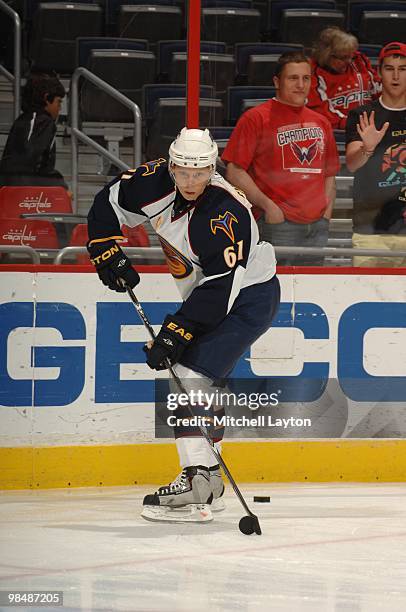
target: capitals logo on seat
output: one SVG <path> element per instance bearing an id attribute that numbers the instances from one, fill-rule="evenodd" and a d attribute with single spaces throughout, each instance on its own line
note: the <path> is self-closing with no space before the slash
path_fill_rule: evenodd
<path id="1" fill-rule="evenodd" d="M 210 226 L 212 234 L 216 234 L 217 230 L 223 231 L 230 239 L 234 244 L 235 240 L 234 233 L 232 226 L 232 222 L 238 223 L 238 219 L 233 214 L 227 211 L 223 215 L 221 214 L 216 218 L 210 220 Z"/>

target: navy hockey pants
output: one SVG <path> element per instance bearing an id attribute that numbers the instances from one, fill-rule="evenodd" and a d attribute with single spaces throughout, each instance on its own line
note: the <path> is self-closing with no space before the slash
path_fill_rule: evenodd
<path id="1" fill-rule="evenodd" d="M 278 278 L 274 276 L 271 280 L 242 289 L 235 301 L 229 313 L 215 329 L 199 337 L 183 354 L 179 363 L 214 380 L 222 379 L 228 377 L 239 359 L 258 338 L 268 330 L 278 310 L 280 301 L 280 286 Z"/>

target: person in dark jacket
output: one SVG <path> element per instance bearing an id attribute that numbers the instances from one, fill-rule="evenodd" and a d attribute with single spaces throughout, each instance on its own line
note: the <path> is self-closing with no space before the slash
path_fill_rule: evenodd
<path id="1" fill-rule="evenodd" d="M 31 75 L 23 89 L 22 96 L 22 113 L 15 121 L 11 128 L 0 164 L 0 186 L 21 186 L 28 185 L 61 186 L 68 189 L 63 177 L 55 168 L 56 149 L 55 145 L 56 125 L 65 91 L 64 87 L 57 77 L 41 73 Z"/>

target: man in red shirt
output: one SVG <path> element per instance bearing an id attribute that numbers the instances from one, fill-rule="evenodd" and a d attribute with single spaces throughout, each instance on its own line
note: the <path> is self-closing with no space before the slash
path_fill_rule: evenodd
<path id="1" fill-rule="evenodd" d="M 300 52 L 289 52 L 282 55 L 279 60 L 274 81 L 277 92 L 276 97 L 245 112 L 240 118 L 224 151 L 222 158 L 227 164 L 227 180 L 243 190 L 251 203 L 255 206 L 261 238 L 277 246 L 297 246 L 322 247 L 326 245 L 328 237 L 328 228 L 335 196 L 335 177 L 339 168 L 339 159 L 331 126 L 326 118 L 305 107 L 311 83 L 311 69 L 309 59 Z M 278 258 L 280 264 L 323 265 L 323 256 L 289 255 Z"/>

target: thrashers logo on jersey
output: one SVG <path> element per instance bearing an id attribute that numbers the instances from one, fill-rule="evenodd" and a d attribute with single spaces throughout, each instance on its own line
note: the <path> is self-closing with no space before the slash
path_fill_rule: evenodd
<path id="1" fill-rule="evenodd" d="M 193 271 L 193 266 L 191 262 L 168 242 L 161 236 L 158 236 L 168 265 L 169 270 L 172 275 L 175 279 L 183 279 L 189 276 Z"/>
<path id="2" fill-rule="evenodd" d="M 221 214 L 216 218 L 210 220 L 210 226 L 212 234 L 216 234 L 217 230 L 222 230 L 230 239 L 234 244 L 235 240 L 234 232 L 232 226 L 232 222 L 238 223 L 238 219 L 233 214 L 227 211 L 223 215 Z"/>
<path id="3" fill-rule="evenodd" d="M 165 163 L 167 161 L 163 158 L 159 158 L 159 159 L 146 162 L 140 166 L 146 169 L 142 174 L 142 176 L 148 176 L 154 174 L 161 164 Z"/>
<path id="4" fill-rule="evenodd" d="M 322 172 L 323 166 L 323 156 L 325 148 L 325 142 L 323 129 L 318 126 L 305 126 L 292 125 L 279 127 L 277 135 L 277 143 L 282 150 L 283 168 L 291 172 L 306 173 L 304 174 L 314 173 L 318 174 Z"/>

